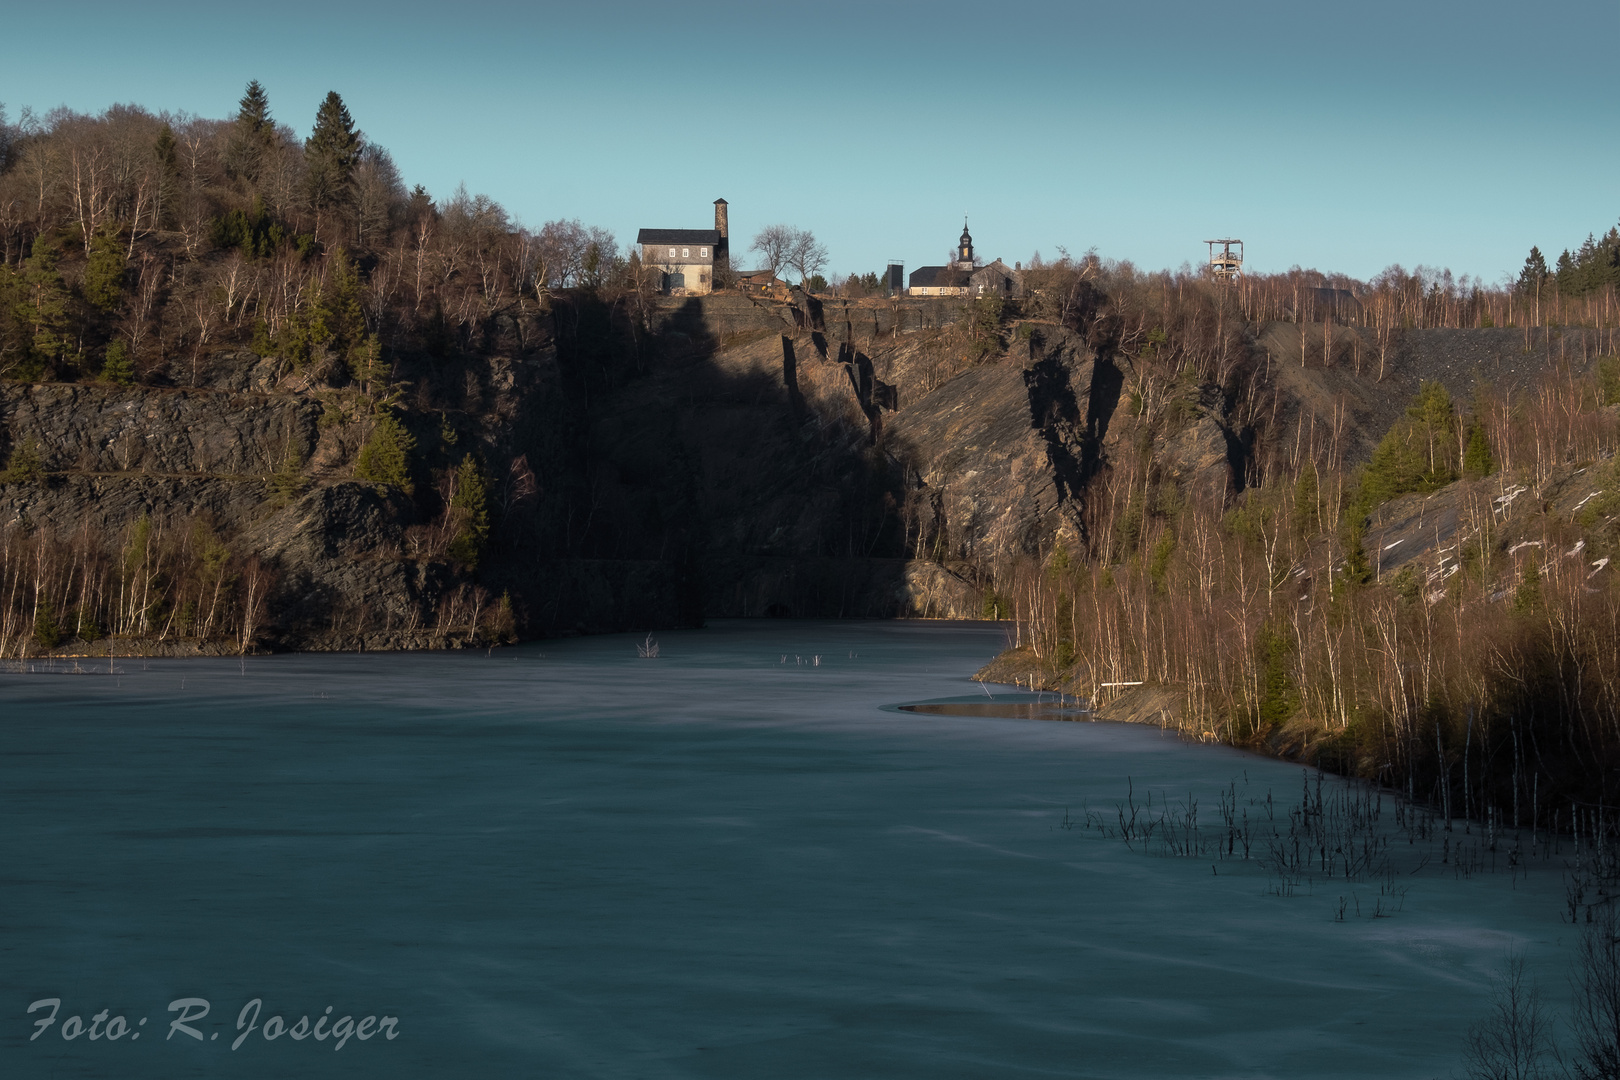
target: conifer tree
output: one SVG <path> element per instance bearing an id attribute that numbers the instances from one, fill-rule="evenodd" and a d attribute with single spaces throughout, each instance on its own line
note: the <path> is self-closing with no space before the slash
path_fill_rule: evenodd
<path id="1" fill-rule="evenodd" d="M 363 480 L 400 487 L 408 496 L 413 493 L 411 456 L 415 446 L 415 439 L 393 415 L 385 413 L 377 417 L 376 424 L 357 457 L 356 476 Z"/>
<path id="2" fill-rule="evenodd" d="M 1299 475 L 1295 488 L 1295 524 L 1297 533 L 1301 536 L 1312 536 L 1320 528 L 1319 493 L 1319 482 L 1316 468 L 1313 462 L 1306 462 Z"/>
<path id="3" fill-rule="evenodd" d="M 159 166 L 159 174 L 155 192 L 154 217 L 160 223 L 166 220 L 174 201 L 174 194 L 178 176 L 178 162 L 177 141 L 171 126 L 165 122 L 154 141 L 153 152 Z"/>
<path id="4" fill-rule="evenodd" d="M 101 310 L 110 312 L 117 308 L 122 297 L 123 281 L 126 265 L 125 249 L 110 228 L 103 227 L 93 238 L 83 278 L 83 291 L 85 299 Z"/>
<path id="5" fill-rule="evenodd" d="M 1532 246 L 1517 283 L 1520 291 L 1534 298 L 1535 306 L 1535 323 L 1540 325 L 1540 297 L 1542 288 L 1549 276 L 1548 266 L 1543 255 L 1537 246 Z"/>
<path id="6" fill-rule="evenodd" d="M 59 254 L 42 233 L 34 242 L 30 257 L 24 261 L 22 280 L 24 299 L 18 308 L 18 313 L 31 331 L 33 359 L 40 366 L 53 364 L 61 358 L 67 347 L 68 309 L 68 295 L 65 284 L 57 268 Z"/>
<path id="7" fill-rule="evenodd" d="M 116 338 L 107 345 L 100 374 L 102 379 L 115 384 L 126 385 L 132 382 L 135 374 L 127 347 L 121 338 Z"/>
<path id="8" fill-rule="evenodd" d="M 248 85 L 235 119 L 226 154 L 227 165 L 232 173 L 252 181 L 257 180 L 275 146 L 275 127 L 270 113 L 267 94 L 257 80 L 253 80 Z"/>
<path id="9" fill-rule="evenodd" d="M 328 93 L 319 109 L 312 134 L 305 144 L 306 178 L 307 190 L 311 204 L 317 210 L 317 231 L 321 212 L 346 208 L 353 200 L 355 170 L 360 158 L 361 137 L 354 128 L 352 119 L 340 96 L 334 91 Z"/>
<path id="10" fill-rule="evenodd" d="M 454 493 L 450 501 L 450 508 L 460 519 L 459 528 L 449 547 L 451 557 L 471 569 L 476 567 L 489 533 L 488 490 L 481 468 L 473 455 L 467 454 L 458 468 Z"/>
<path id="11" fill-rule="evenodd" d="M 62 636 L 61 629 L 55 615 L 53 606 L 49 599 L 40 598 L 37 605 L 34 626 L 34 636 L 37 644 L 47 650 L 56 648 L 61 642 Z"/>
<path id="12" fill-rule="evenodd" d="M 1469 425 L 1463 457 L 1463 472 L 1467 479 L 1478 479 L 1492 474 L 1496 468 L 1493 455 L 1486 435 L 1483 423 L 1475 416 Z"/>
<path id="13" fill-rule="evenodd" d="M 279 508 L 290 503 L 302 494 L 305 484 L 303 472 L 304 461 L 299 445 L 289 436 L 281 465 L 271 476 L 268 486 L 269 502 L 272 507 Z"/>

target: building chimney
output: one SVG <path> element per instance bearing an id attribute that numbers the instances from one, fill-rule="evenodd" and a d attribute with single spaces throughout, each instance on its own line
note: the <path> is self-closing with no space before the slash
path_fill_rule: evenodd
<path id="1" fill-rule="evenodd" d="M 715 265 L 719 268 L 723 268 L 722 272 L 729 271 L 728 209 L 728 205 L 725 199 L 721 198 L 714 201 L 715 215 L 715 229 L 719 234 L 719 238 L 715 252 Z"/>

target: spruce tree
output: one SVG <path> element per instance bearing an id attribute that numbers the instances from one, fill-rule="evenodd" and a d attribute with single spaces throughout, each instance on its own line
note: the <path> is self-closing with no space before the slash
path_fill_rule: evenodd
<path id="1" fill-rule="evenodd" d="M 305 146 L 307 191 L 312 205 L 318 212 L 347 207 L 354 198 L 354 173 L 360 157 L 361 139 L 340 96 L 333 90 L 326 97 L 319 109 L 313 131 Z"/>
<path id="2" fill-rule="evenodd" d="M 267 94 L 256 79 L 248 84 L 245 95 L 240 101 L 226 153 L 227 166 L 233 174 L 255 182 L 258 178 L 275 146 L 275 127 L 270 113 Z"/>
<path id="3" fill-rule="evenodd" d="M 415 439 L 393 415 L 385 413 L 378 417 L 375 425 L 358 456 L 355 473 L 359 479 L 399 487 L 409 496 L 413 493 L 411 456 L 415 446 Z"/>
<path id="4" fill-rule="evenodd" d="M 304 462 L 300 447 L 289 437 L 282 463 L 271 476 L 268 486 L 268 502 L 274 509 L 284 507 L 300 496 L 305 486 L 303 471 Z"/>
<path id="5" fill-rule="evenodd" d="M 53 606 L 48 599 L 41 598 L 37 603 L 34 626 L 34 637 L 37 644 L 47 650 L 54 649 L 61 643 L 62 637 L 61 629 L 55 615 Z"/>
<path id="6" fill-rule="evenodd" d="M 459 519 L 459 528 L 449 547 L 450 556 L 470 569 L 476 568 L 489 533 L 488 488 L 481 469 L 475 457 L 470 454 L 465 456 L 457 471 L 455 491 L 450 501 L 450 509 Z"/>
<path id="7" fill-rule="evenodd" d="M 154 142 L 153 153 L 159 165 L 159 175 L 155 193 L 154 217 L 161 223 L 171 216 L 170 209 L 175 202 L 174 195 L 178 180 L 178 163 L 177 140 L 170 125 L 165 122 Z"/>
<path id="8" fill-rule="evenodd" d="M 1469 425 L 1463 459 L 1463 472 L 1467 479 L 1478 479 L 1490 475 L 1495 471 L 1495 461 L 1485 431 L 1483 423 L 1475 416 Z"/>
<path id="9" fill-rule="evenodd" d="M 111 229 L 104 227 L 93 238 L 83 277 L 82 290 L 87 301 L 104 311 L 111 312 L 117 308 L 122 297 L 123 283 L 126 266 L 125 249 Z"/>
<path id="10" fill-rule="evenodd" d="M 30 257 L 23 262 L 22 280 L 24 299 L 16 311 L 31 332 L 33 359 L 36 365 L 35 374 L 43 373 L 44 367 L 60 360 L 68 346 L 67 333 L 69 325 L 67 288 L 57 267 L 59 254 L 42 233 L 34 242 Z"/>
<path id="11" fill-rule="evenodd" d="M 1314 463 L 1308 461 L 1300 471 L 1295 490 L 1295 524 L 1297 533 L 1302 537 L 1314 536 L 1320 526 L 1319 503 L 1319 485 L 1317 472 Z"/>
<path id="12" fill-rule="evenodd" d="M 1521 291 L 1534 295 L 1545 282 L 1549 274 L 1548 267 L 1543 255 L 1536 246 L 1532 246 L 1518 280 L 1518 286 Z"/>
<path id="13" fill-rule="evenodd" d="M 100 374 L 102 379 L 113 384 L 127 385 L 133 381 L 135 373 L 125 342 L 120 338 L 116 338 L 107 345 Z"/>

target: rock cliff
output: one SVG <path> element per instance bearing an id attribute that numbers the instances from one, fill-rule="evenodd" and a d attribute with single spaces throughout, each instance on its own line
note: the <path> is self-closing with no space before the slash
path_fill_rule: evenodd
<path id="1" fill-rule="evenodd" d="M 185 615 L 175 581 L 209 551 L 225 552 L 233 590 L 262 586 L 262 619 L 245 622 L 238 648 L 391 648 L 454 645 L 511 636 L 673 626 L 718 616 L 977 617 L 985 612 L 991 567 L 1009 559 L 1042 557 L 1060 537 L 1088 529 L 1087 488 L 1098 469 L 1147 456 L 1183 489 L 1220 497 L 1245 485 L 1261 386 L 1293 424 L 1337 406 L 1354 414 L 1347 438 L 1375 440 L 1384 396 L 1370 374 L 1284 372 L 1288 329 L 1267 331 L 1227 385 L 1178 385 L 1169 423 L 1142 415 L 1135 362 L 1099 331 L 1017 321 L 974 336 L 961 304 L 911 301 L 825 301 L 797 293 L 785 304 L 740 296 L 612 301 L 586 293 L 558 297 L 547 315 L 504 320 L 485 341 L 397 360 L 401 418 L 414 443 L 412 489 L 359 479 L 356 459 L 378 422 L 370 401 L 242 351 L 211 356 L 190 387 L 0 383 L 0 450 L 34 452 L 37 465 L 0 483 L 0 528 L 89 567 L 101 559 L 103 589 L 127 589 L 138 545 L 172 544 L 174 568 L 142 579 L 159 592 L 120 645 L 67 641 L 67 649 L 196 647 L 201 616 Z M 456 465 L 471 456 L 487 481 L 488 536 L 475 560 L 454 549 Z M 14 619 L 0 648 L 14 655 L 30 629 Z"/>

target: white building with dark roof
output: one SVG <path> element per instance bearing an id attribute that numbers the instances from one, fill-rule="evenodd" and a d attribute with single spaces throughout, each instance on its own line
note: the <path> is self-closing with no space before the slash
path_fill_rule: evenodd
<path id="1" fill-rule="evenodd" d="M 670 295 L 705 295 L 713 291 L 716 269 L 723 271 L 728 265 L 728 217 L 726 200 L 715 200 L 715 229 L 640 229 L 637 238 L 643 266 L 658 271 L 660 292 Z"/>

